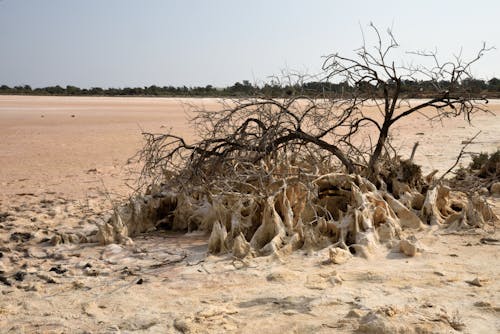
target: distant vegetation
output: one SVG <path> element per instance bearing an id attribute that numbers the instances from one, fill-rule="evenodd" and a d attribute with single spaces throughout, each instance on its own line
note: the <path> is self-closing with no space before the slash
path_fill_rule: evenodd
<path id="1" fill-rule="evenodd" d="M 0 95 L 39 95 L 62 96 L 148 96 L 171 97 L 234 97 L 257 96 L 276 97 L 300 94 L 310 96 L 317 96 L 318 94 L 337 95 L 348 93 L 363 87 L 353 87 L 345 83 L 315 82 L 307 82 L 302 84 L 284 85 L 276 83 L 266 84 L 261 86 L 253 85 L 248 80 L 243 80 L 242 83 L 238 82 L 231 86 L 223 88 L 217 88 L 210 85 L 203 87 L 194 87 L 154 86 L 144 87 L 106 88 L 94 87 L 89 89 L 72 86 L 54 86 L 34 89 L 28 85 L 11 87 L 4 85 L 0 86 Z M 496 78 L 487 81 L 469 78 L 461 82 L 462 89 L 472 95 L 494 98 L 500 98 L 500 79 Z M 447 90 L 450 82 L 444 81 L 439 82 L 431 81 L 413 81 L 407 80 L 402 82 L 401 93 L 406 96 L 415 98 L 426 97 L 432 92 L 436 92 L 436 85 L 443 90 Z M 373 92 L 373 87 L 366 87 L 367 91 Z"/>

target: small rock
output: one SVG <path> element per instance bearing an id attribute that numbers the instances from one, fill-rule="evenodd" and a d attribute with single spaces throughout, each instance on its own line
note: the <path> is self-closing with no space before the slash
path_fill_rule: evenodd
<path id="1" fill-rule="evenodd" d="M 2 261 L 0 261 L 0 274 L 3 274 L 8 271 L 6 267 L 6 264 Z"/>
<path id="2" fill-rule="evenodd" d="M 23 290 L 27 292 L 35 292 L 40 291 L 40 286 L 37 284 L 29 284 L 31 285 L 27 285 L 23 287 Z"/>
<path id="3" fill-rule="evenodd" d="M 87 268 L 86 267 L 83 271 L 86 276 L 90 276 L 94 277 L 99 276 L 99 271 L 95 269 Z"/>
<path id="4" fill-rule="evenodd" d="M 85 284 L 83 282 L 79 281 L 74 281 L 72 284 L 73 288 L 76 289 L 81 289 L 85 288 Z"/>
<path id="5" fill-rule="evenodd" d="M 481 244 L 492 245 L 498 245 L 500 244 L 500 240 L 499 239 L 484 237 L 486 238 L 481 238 L 480 241 Z"/>
<path id="6" fill-rule="evenodd" d="M 474 306 L 477 307 L 490 307 L 492 306 L 491 303 L 482 301 L 481 301 L 474 303 Z"/>
<path id="7" fill-rule="evenodd" d="M 28 249 L 28 256 L 32 258 L 41 259 L 43 259 L 47 257 L 47 253 L 43 249 L 31 248 L 32 249 Z"/>
<path id="8" fill-rule="evenodd" d="M 425 303 L 421 305 L 421 308 L 433 308 L 434 306 L 435 305 L 429 302 L 425 302 Z"/>
<path id="9" fill-rule="evenodd" d="M 296 281 L 297 277 L 297 275 L 290 271 L 283 270 L 279 270 L 271 273 L 266 277 L 267 281 L 273 282 L 277 282 L 282 283 Z"/>
<path id="10" fill-rule="evenodd" d="M 118 326 L 114 325 L 113 325 L 109 327 L 108 327 L 106 332 L 104 333 L 121 333 L 120 328 Z"/>
<path id="11" fill-rule="evenodd" d="M 306 282 L 304 286 L 309 289 L 318 290 L 324 290 L 328 288 L 328 279 L 319 275 L 312 274 L 307 276 L 307 278 Z"/>
<path id="12" fill-rule="evenodd" d="M 27 232 L 15 232 L 11 234 L 10 239 L 11 241 L 18 242 L 26 242 L 32 239 L 33 237 L 33 235 L 31 233 Z"/>
<path id="13" fill-rule="evenodd" d="M 123 267 L 125 268 L 122 268 L 121 272 L 120 272 L 123 278 L 127 276 L 131 276 L 135 274 L 134 270 L 127 267 Z"/>
<path id="14" fill-rule="evenodd" d="M 473 286 L 482 287 L 484 284 L 485 283 L 484 280 L 480 280 L 477 276 L 475 279 L 466 281 L 466 283 L 467 283 Z"/>
<path id="15" fill-rule="evenodd" d="M 343 281 L 343 278 L 337 273 L 333 275 L 333 276 L 329 278 L 330 283 L 335 286 L 336 285 L 341 285 Z"/>
<path id="16" fill-rule="evenodd" d="M 10 213 L 6 212 L 0 212 L 0 222 L 6 222 L 8 217 L 10 216 Z"/>
<path id="17" fill-rule="evenodd" d="M 24 281 L 24 279 L 27 273 L 23 271 L 19 271 L 15 273 L 14 276 L 13 276 L 16 281 Z"/>
<path id="18" fill-rule="evenodd" d="M 500 182 L 496 182 L 492 184 L 490 190 L 491 190 L 491 194 L 495 196 L 500 196 Z"/>
<path id="19" fill-rule="evenodd" d="M 15 253 L 12 253 L 9 257 L 11 263 L 17 263 L 21 261 L 22 259 L 19 254 Z"/>
<path id="20" fill-rule="evenodd" d="M 363 316 L 360 310 L 354 309 L 352 310 L 350 310 L 346 316 L 346 318 L 361 318 Z"/>
<path id="21" fill-rule="evenodd" d="M 100 312 L 95 302 L 90 302 L 82 304 L 82 310 L 84 314 L 90 317 L 96 317 Z"/>
<path id="22" fill-rule="evenodd" d="M 82 269 L 91 268 L 92 268 L 92 264 L 88 263 L 87 263 L 83 265 L 82 268 Z"/>
<path id="23" fill-rule="evenodd" d="M 402 240 L 401 239 L 399 246 L 401 252 L 408 256 L 412 257 L 416 255 L 418 251 L 418 248 L 415 241 L 410 238 Z"/>
<path id="24" fill-rule="evenodd" d="M 107 246 L 106 246 L 101 255 L 101 259 L 106 261 L 111 264 L 116 264 L 120 261 L 123 256 L 125 249 L 121 246 L 117 244 L 111 244 Z"/>
<path id="25" fill-rule="evenodd" d="M 40 244 L 48 242 L 50 242 L 51 239 L 50 239 L 46 237 L 45 237 L 39 240 L 39 242 Z"/>
<path id="26" fill-rule="evenodd" d="M 63 253 L 57 252 L 52 255 L 52 257 L 56 260 L 67 260 L 69 258 L 68 255 L 67 255 Z"/>
<path id="27" fill-rule="evenodd" d="M 47 275 L 43 274 L 38 274 L 37 277 L 46 282 L 50 284 L 54 284 L 57 283 L 53 278 Z"/>
<path id="28" fill-rule="evenodd" d="M 33 265 L 33 266 L 26 268 L 26 270 L 27 274 L 31 274 L 35 275 L 40 271 L 40 267 L 36 265 Z"/>
<path id="29" fill-rule="evenodd" d="M 356 331 L 356 333 L 376 334 L 389 333 L 406 333 L 410 331 L 405 331 L 404 325 L 402 324 L 395 323 L 386 317 L 376 312 L 370 312 L 359 320 L 359 326 Z"/>
<path id="30" fill-rule="evenodd" d="M 283 314 L 290 316 L 296 315 L 300 313 L 296 310 L 290 309 L 288 310 L 283 311 Z"/>
<path id="31" fill-rule="evenodd" d="M 394 307 L 390 306 L 385 306 L 387 307 L 381 307 L 379 311 L 384 313 L 384 314 L 389 317 L 393 317 L 399 312 Z"/>
<path id="32" fill-rule="evenodd" d="M 11 286 L 12 286 L 12 283 L 5 277 L 1 275 L 0 276 L 0 282 L 4 284 L 4 285 Z"/>
<path id="33" fill-rule="evenodd" d="M 341 248 L 336 247 L 334 248 L 330 248 L 329 251 L 329 258 L 332 263 L 337 264 L 342 264 L 348 261 L 352 256 L 350 252 L 345 250 Z"/>
<path id="34" fill-rule="evenodd" d="M 144 281 L 143 278 L 139 278 L 139 279 L 136 283 L 136 284 L 141 285 L 145 282 Z"/>
<path id="35" fill-rule="evenodd" d="M 67 269 L 62 268 L 61 265 L 56 265 L 58 266 L 53 267 L 48 271 L 52 272 L 56 272 L 55 273 L 60 275 L 65 273 L 66 271 L 67 273 Z"/>
<path id="36" fill-rule="evenodd" d="M 489 192 L 487 188 L 485 187 L 483 187 L 479 189 L 478 193 L 483 196 L 488 196 L 489 194 Z"/>
<path id="37" fill-rule="evenodd" d="M 194 326 L 193 320 L 189 318 L 178 318 L 176 319 L 175 319 L 173 324 L 175 329 L 176 329 L 182 333 L 187 333 L 191 332 Z"/>

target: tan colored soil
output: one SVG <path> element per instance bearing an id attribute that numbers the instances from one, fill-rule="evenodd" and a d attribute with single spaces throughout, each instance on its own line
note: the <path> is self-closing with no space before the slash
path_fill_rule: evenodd
<path id="1" fill-rule="evenodd" d="M 157 132 L 170 128 L 191 137 L 195 135 L 189 128 L 182 103 L 202 103 L 213 108 L 216 100 L 206 99 L 36 97 L 0 96 L 0 273 L 12 286 L 0 282 L 0 332 L 13 333 L 222 333 L 348 333 L 352 332 L 381 333 L 489 333 L 500 332 L 500 284 L 499 235 L 492 226 L 466 234 L 448 234 L 432 227 L 415 233 L 423 248 L 416 257 L 407 258 L 395 249 L 382 249 L 370 259 L 354 258 L 341 265 L 328 264 L 328 250 L 306 254 L 299 252 L 283 259 L 261 258 L 240 262 L 227 257 L 206 257 L 206 236 L 197 234 L 183 235 L 161 232 L 152 232 L 136 238 L 133 246 L 83 244 L 79 245 L 65 243 L 53 246 L 45 239 L 64 232 L 87 233 L 95 228 L 95 223 L 105 218 L 110 205 L 106 192 L 114 199 L 128 195 L 137 170 L 137 165 L 127 165 L 127 160 L 141 147 L 141 129 Z M 435 168 L 445 171 L 453 163 L 463 142 L 480 130 L 481 134 L 468 152 L 491 151 L 500 148 L 500 119 L 483 113 L 474 119 L 472 128 L 463 120 L 453 119 L 441 124 L 430 124 L 420 117 L 405 120 L 394 132 L 396 145 L 406 157 L 415 141 L 420 141 L 416 159 L 429 171 Z M 489 105 L 494 114 L 500 114 L 500 103 L 495 101 Z M 500 214 L 500 200 L 490 197 L 490 201 Z"/>

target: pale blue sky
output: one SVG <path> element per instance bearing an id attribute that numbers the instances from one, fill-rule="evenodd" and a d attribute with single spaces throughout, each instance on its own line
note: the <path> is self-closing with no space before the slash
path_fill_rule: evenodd
<path id="1" fill-rule="evenodd" d="M 57 84 L 63 85 L 114 87 L 156 85 L 203 85 L 225 86 L 244 79 L 260 82 L 286 68 L 313 73 L 320 68 L 323 56 L 332 52 L 350 53 L 361 44 L 360 24 L 365 29 L 371 20 L 383 30 L 391 25 L 403 50 L 438 48 L 440 53 L 450 55 L 461 50 L 477 50 L 483 41 L 500 48 L 500 0 L 438 1 L 424 0 L 414 1 L 258 0 L 84 0 L 0 0 L 0 84 L 16 85 L 27 84 L 37 87 Z M 485 56 L 481 63 L 473 68 L 475 76 L 485 79 L 500 77 L 500 51 L 494 50 Z"/>

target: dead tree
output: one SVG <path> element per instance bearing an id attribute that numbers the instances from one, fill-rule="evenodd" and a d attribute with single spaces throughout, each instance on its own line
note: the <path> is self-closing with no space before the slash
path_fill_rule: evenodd
<path id="1" fill-rule="evenodd" d="M 433 59 L 436 65 L 429 67 L 396 66 L 391 57 L 398 45 L 390 31 L 385 44 L 379 32 L 372 24 L 377 43 L 372 49 L 363 45 L 352 58 L 333 54 L 325 58 L 322 75 L 325 82 L 345 82 L 345 91 L 338 93 L 326 91 L 315 97 L 300 89 L 305 85 L 296 85 L 296 91 L 278 98 L 262 96 L 221 101 L 220 109 L 211 110 L 194 106 L 192 124 L 199 139 L 192 143 L 173 133 L 144 133 L 146 143 L 138 158 L 144 163 L 142 175 L 149 188 L 145 196 L 133 200 L 116 213 L 113 219 L 101 228 L 98 237 L 103 242 L 123 241 L 129 236 L 161 224 L 180 230 L 202 229 L 211 232 L 209 250 L 216 253 L 229 251 L 239 257 L 266 254 L 333 245 L 353 252 L 368 253 L 379 243 L 401 239 L 404 228 L 419 228 L 425 224 L 442 224 L 458 226 L 477 226 L 494 217 L 480 199 L 470 199 L 454 195 L 446 188 L 416 188 L 413 181 L 393 180 L 390 189 L 377 177 L 388 167 L 383 163 L 394 154 L 388 144 L 389 131 L 398 121 L 415 113 L 428 114 L 429 119 L 463 115 L 468 121 L 474 112 L 484 110 L 480 100 L 463 89 L 461 82 L 469 76 L 471 65 L 482 57 L 487 48 L 483 46 L 472 60 L 464 62 L 461 58 L 441 63 L 435 53 L 420 53 L 416 55 Z M 405 80 L 416 80 L 427 78 L 433 85 L 425 100 L 408 101 L 402 92 Z M 374 134 L 376 141 L 367 140 L 367 134 Z M 447 83 L 446 89 L 440 86 L 444 79 Z"/>
<path id="2" fill-rule="evenodd" d="M 210 178 L 214 172 L 230 168 L 235 163 L 257 163 L 263 159 L 269 159 L 278 152 L 300 152 L 303 147 L 312 148 L 304 151 L 310 156 L 313 146 L 318 150 L 312 154 L 314 159 L 324 160 L 325 154 L 336 158 L 348 173 L 363 173 L 373 180 L 379 171 L 381 156 L 385 151 L 390 130 L 398 121 L 415 113 L 423 113 L 434 119 L 462 116 L 469 120 L 475 111 L 486 111 L 482 102 L 488 102 L 478 97 L 470 94 L 461 84 L 464 79 L 470 78 L 470 67 L 489 50 L 484 44 L 473 59 L 466 61 L 459 57 L 449 61 L 441 62 L 436 53 L 415 52 L 411 54 L 432 59 L 434 64 L 428 67 L 396 65 L 392 58 L 392 52 L 399 46 L 390 30 L 386 43 L 375 26 L 369 25 L 376 38 L 376 44 L 370 48 L 364 45 L 356 51 L 355 57 L 350 58 L 335 54 L 328 55 L 323 63 L 324 81 L 343 82 L 347 84 L 348 90 L 342 94 L 324 94 L 314 97 L 297 94 L 276 98 L 262 96 L 224 101 L 220 110 L 194 110 L 193 126 L 201 139 L 195 143 L 188 143 L 182 138 L 171 133 L 161 134 L 145 133 L 146 144 L 140 158 L 145 162 L 144 175 L 164 177 L 181 170 L 184 176 Z M 424 79 L 432 83 L 432 89 L 426 92 L 426 100 L 409 101 L 401 89 L 405 81 L 416 81 Z M 375 143 L 363 146 L 358 136 L 367 136 L 357 132 L 368 127 L 374 129 Z M 446 88 L 441 86 L 446 81 Z"/>

